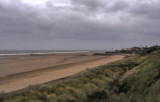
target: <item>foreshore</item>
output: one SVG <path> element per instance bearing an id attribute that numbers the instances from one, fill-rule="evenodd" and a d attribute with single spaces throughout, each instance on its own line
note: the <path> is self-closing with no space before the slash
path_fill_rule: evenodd
<path id="1" fill-rule="evenodd" d="M 61 78 L 69 76 L 84 70 L 88 68 L 91 68 L 106 64 L 114 61 L 119 60 L 123 58 L 123 56 L 116 55 L 114 56 L 94 56 L 90 54 L 85 55 L 79 54 L 75 55 L 67 54 L 69 55 L 65 54 L 64 55 L 44 56 L 11 56 L 2 60 L 1 58 L 0 63 L 0 92 L 9 92 L 18 90 L 29 86 L 30 85 L 38 84 L 43 83 Z"/>

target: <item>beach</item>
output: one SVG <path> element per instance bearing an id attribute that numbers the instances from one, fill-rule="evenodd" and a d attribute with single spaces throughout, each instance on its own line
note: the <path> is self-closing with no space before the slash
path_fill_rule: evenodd
<path id="1" fill-rule="evenodd" d="M 72 75 L 85 70 L 88 68 L 92 68 L 109 63 L 115 61 L 119 60 L 123 58 L 124 57 L 119 55 L 109 56 L 94 56 L 91 54 L 84 55 L 82 54 L 57 54 L 59 55 L 45 56 L 32 56 L 28 55 L 14 56 L 9 56 L 0 60 L 0 92 L 9 92 L 14 91 L 27 87 L 31 85 L 43 83 L 54 80 Z"/>

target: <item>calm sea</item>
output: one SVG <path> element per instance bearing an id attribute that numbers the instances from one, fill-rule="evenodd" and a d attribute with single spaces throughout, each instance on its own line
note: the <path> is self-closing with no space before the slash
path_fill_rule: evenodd
<path id="1" fill-rule="evenodd" d="M 70 51 L 66 50 L 0 50 L 0 56 L 11 55 L 22 55 L 37 54 L 50 54 L 54 53 L 52 54 L 57 53 L 79 53 L 84 52 L 88 52 L 90 51 L 76 50 L 68 50 Z"/>

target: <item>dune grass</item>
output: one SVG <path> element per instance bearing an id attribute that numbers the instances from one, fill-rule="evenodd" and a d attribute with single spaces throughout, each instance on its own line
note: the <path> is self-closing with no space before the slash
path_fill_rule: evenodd
<path id="1" fill-rule="evenodd" d="M 148 54 L 144 56 L 136 55 L 134 55 L 128 58 L 115 62 L 105 65 L 97 67 L 92 69 L 88 69 L 84 71 L 66 78 L 61 79 L 43 84 L 35 85 L 19 91 L 8 93 L 4 93 L 0 95 L 0 102 L 160 102 L 160 55 L 157 50 L 155 52 Z"/>

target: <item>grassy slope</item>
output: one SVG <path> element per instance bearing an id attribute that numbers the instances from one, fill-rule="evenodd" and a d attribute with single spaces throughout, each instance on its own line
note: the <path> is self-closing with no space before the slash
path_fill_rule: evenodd
<path id="1" fill-rule="evenodd" d="M 94 69 L 89 69 L 87 70 L 72 76 L 59 80 L 51 82 L 44 84 L 32 86 L 26 89 L 21 90 L 19 91 L 6 94 L 1 94 L 0 97 L 0 102 L 160 102 L 160 55 L 158 52 L 156 52 L 143 56 L 141 56 L 135 55 L 129 58 L 102 66 L 98 67 Z"/>

